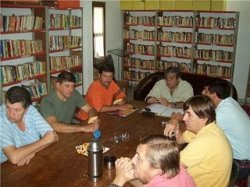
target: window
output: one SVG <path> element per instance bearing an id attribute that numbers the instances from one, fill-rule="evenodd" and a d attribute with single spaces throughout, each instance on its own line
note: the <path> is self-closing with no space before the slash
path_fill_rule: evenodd
<path id="1" fill-rule="evenodd" d="M 101 2 L 93 2 L 93 41 L 94 50 L 93 53 L 94 58 L 103 57 L 105 56 L 105 3 Z"/>

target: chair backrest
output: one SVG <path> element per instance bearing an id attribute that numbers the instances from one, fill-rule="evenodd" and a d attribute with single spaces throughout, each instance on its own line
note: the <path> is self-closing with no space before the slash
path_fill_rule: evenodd
<path id="1" fill-rule="evenodd" d="M 232 166 L 230 178 L 228 187 L 234 187 L 234 185 L 236 181 L 238 174 L 239 170 L 239 166 L 237 162 L 235 161 L 233 161 Z"/>
<path id="2" fill-rule="evenodd" d="M 108 64 L 109 65 L 114 68 L 115 71 L 113 59 L 111 54 L 108 55 L 104 57 L 96 58 L 95 58 L 94 62 L 94 66 L 96 69 L 100 69 L 98 68 L 104 63 Z"/>
<path id="3" fill-rule="evenodd" d="M 137 100 L 144 100 L 144 99 L 157 81 L 163 79 L 164 77 L 164 73 L 162 72 L 158 72 L 150 74 L 142 79 L 137 85 L 134 90 L 134 99 Z M 219 79 L 219 78 L 212 77 L 203 75 L 187 73 L 181 73 L 181 77 L 184 81 L 185 80 L 191 84 L 193 88 L 194 94 L 195 95 L 201 94 L 202 91 L 207 81 Z M 230 96 L 234 98 L 237 102 L 238 98 L 237 91 L 233 84 L 231 82 L 227 82 L 229 83 L 231 88 L 231 92 Z"/>

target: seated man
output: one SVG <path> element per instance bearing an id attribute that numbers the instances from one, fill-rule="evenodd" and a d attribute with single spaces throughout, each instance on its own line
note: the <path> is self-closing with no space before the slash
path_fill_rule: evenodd
<path id="1" fill-rule="evenodd" d="M 63 71 L 58 76 L 56 81 L 55 88 L 49 95 L 42 99 L 40 109 L 41 114 L 54 129 L 57 132 L 65 133 L 80 132 L 92 132 L 98 129 L 100 123 L 97 117 L 97 112 L 87 104 L 84 104 L 83 98 L 79 92 L 75 90 L 75 86 L 76 80 L 73 74 L 69 72 Z M 81 109 L 81 110 L 85 112 L 85 119 L 87 119 L 89 114 L 89 125 L 80 125 L 72 124 L 75 113 L 77 107 Z"/>
<path id="2" fill-rule="evenodd" d="M 164 105 L 168 107 L 178 108 L 182 108 L 184 102 L 193 95 L 193 89 L 191 85 L 188 82 L 181 79 L 181 73 L 179 68 L 177 67 L 170 67 L 165 70 L 164 77 L 166 78 L 161 80 L 157 82 L 156 82 L 154 86 L 146 97 L 145 100 L 148 104 L 159 103 Z"/>
<path id="3" fill-rule="evenodd" d="M 218 80 L 214 82 L 207 83 L 202 93 L 204 95 L 208 96 L 212 101 L 216 110 L 216 122 L 224 132 L 230 143 L 232 147 L 234 160 L 239 163 L 240 167 L 238 175 L 238 179 L 247 178 L 250 173 L 250 138 L 249 134 L 250 130 L 250 120 L 247 114 L 238 103 L 238 102 L 233 99 L 230 95 L 230 90 L 231 90 L 230 86 L 226 80 Z"/>
<path id="4" fill-rule="evenodd" d="M 176 138 L 179 143 L 189 143 L 180 153 L 181 157 L 181 162 L 184 167 L 187 168 L 189 173 L 193 178 L 195 182 L 198 187 L 208 186 L 219 187 L 226 187 L 228 184 L 231 171 L 232 163 L 232 152 L 231 147 L 228 141 L 223 132 L 217 125 L 215 121 L 216 116 L 212 101 L 207 97 L 198 95 L 190 98 L 185 102 L 183 107 L 184 111 L 184 115 L 183 120 L 187 129 L 183 133 L 177 129 L 176 134 Z M 175 123 L 175 119 L 171 119 L 166 127 L 164 131 L 165 135 L 169 136 L 168 126 L 172 123 Z"/>
<path id="5" fill-rule="evenodd" d="M 30 160 L 34 157 L 37 152 L 45 148 L 54 142 L 58 141 L 58 136 L 40 114 L 32 104 L 31 97 L 29 93 L 24 87 L 14 86 L 7 91 L 5 97 L 5 105 L 0 106 L 0 125 L 1 131 L 0 135 L 1 145 L 0 143 L 1 151 L 1 163 L 7 160 L 14 164 L 21 166 L 27 164 L 29 164 Z"/>
<path id="6" fill-rule="evenodd" d="M 134 179 L 138 179 L 140 181 L 131 181 L 137 186 L 142 186 L 143 183 L 145 187 L 168 187 L 166 186 L 175 187 L 196 187 L 192 179 L 185 169 L 180 166 L 180 158 L 178 146 L 176 142 L 170 140 L 163 135 L 152 135 L 142 139 L 138 147 L 137 148 L 135 156 L 131 159 L 127 158 L 121 158 L 116 161 L 116 176 L 113 182 L 110 186 L 111 187 L 123 186 L 125 183 Z"/>
<path id="7" fill-rule="evenodd" d="M 97 110 L 99 112 L 110 112 L 118 110 L 124 110 L 132 108 L 132 106 L 128 104 L 125 104 L 125 98 L 126 96 L 119 87 L 113 80 L 114 74 L 114 68 L 108 64 L 107 63 L 103 63 L 99 68 L 99 79 L 94 81 L 89 87 L 86 96 L 86 100 L 89 104 L 91 106 Z"/>

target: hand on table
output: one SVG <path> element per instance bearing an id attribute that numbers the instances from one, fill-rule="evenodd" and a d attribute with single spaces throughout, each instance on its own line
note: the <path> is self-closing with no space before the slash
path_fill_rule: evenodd
<path id="1" fill-rule="evenodd" d="M 125 110 L 132 109 L 134 107 L 132 105 L 128 104 L 124 104 L 119 106 L 119 110 Z"/>
<path id="2" fill-rule="evenodd" d="M 171 105 L 168 100 L 162 97 L 160 98 L 159 99 L 159 103 L 167 107 L 171 107 Z"/>
<path id="3" fill-rule="evenodd" d="M 99 128 L 100 121 L 101 120 L 97 119 L 98 120 L 90 124 L 86 125 L 83 126 L 82 129 L 83 127 L 83 132 L 93 132 Z"/>
<path id="4" fill-rule="evenodd" d="M 155 97 L 150 97 L 147 99 L 147 103 L 150 104 L 159 103 L 159 100 Z"/>
<path id="5" fill-rule="evenodd" d="M 177 136 L 179 131 L 179 121 L 173 118 L 169 120 L 166 124 L 164 131 L 164 135 L 170 137 L 170 138 L 174 136 Z"/>
<path id="6" fill-rule="evenodd" d="M 133 167 L 132 160 L 130 158 L 124 157 L 119 158 L 121 159 L 117 159 L 115 163 L 116 167 L 116 177 L 113 183 L 118 185 L 122 186 L 127 182 L 133 179 L 135 179 L 134 169 Z"/>
<path id="7" fill-rule="evenodd" d="M 19 162 L 18 161 L 17 166 L 29 165 L 27 164 L 29 164 L 31 159 L 35 156 L 35 153 L 33 153 L 29 155 L 23 159 Z"/>

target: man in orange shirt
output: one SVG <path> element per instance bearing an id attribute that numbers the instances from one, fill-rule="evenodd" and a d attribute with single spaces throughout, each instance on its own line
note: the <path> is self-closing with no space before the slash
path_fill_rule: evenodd
<path id="1" fill-rule="evenodd" d="M 128 104 L 125 103 L 126 94 L 125 96 L 125 94 L 113 80 L 114 76 L 114 67 L 105 62 L 99 67 L 99 79 L 94 81 L 89 87 L 86 96 L 86 100 L 89 105 L 94 108 L 99 112 L 110 112 L 120 110 L 126 110 L 132 108 L 132 106 Z"/>

